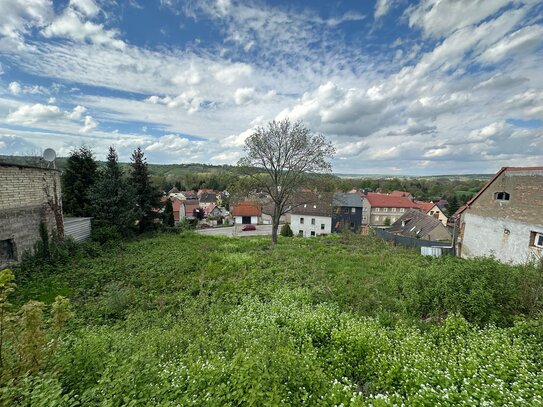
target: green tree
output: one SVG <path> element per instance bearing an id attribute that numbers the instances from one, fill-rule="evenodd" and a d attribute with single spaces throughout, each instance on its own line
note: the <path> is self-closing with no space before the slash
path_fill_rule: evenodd
<path id="1" fill-rule="evenodd" d="M 167 199 L 165 203 L 163 215 L 163 222 L 165 226 L 173 227 L 175 223 L 174 215 L 173 211 L 173 207 L 172 203 L 170 199 Z"/>
<path id="2" fill-rule="evenodd" d="M 133 153 L 131 159 L 131 165 L 130 182 L 133 186 L 135 191 L 136 211 L 136 216 L 140 233 L 150 230 L 154 227 L 154 221 L 157 217 L 156 209 L 160 208 L 161 204 L 159 191 L 150 182 L 148 166 L 142 150 L 139 146 Z"/>
<path id="3" fill-rule="evenodd" d="M 19 340 L 20 352 L 23 365 L 25 371 L 36 371 L 40 369 L 42 365 L 44 347 L 46 340 L 44 329 L 44 324 L 43 311 L 45 304 L 41 302 L 31 300 L 21 307 L 21 319 L 20 317 L 21 332 Z"/>
<path id="4" fill-rule="evenodd" d="M 72 151 L 67 161 L 66 166 L 62 176 L 63 209 L 64 213 L 76 216 L 91 216 L 91 199 L 89 193 L 96 180 L 97 166 L 92 150 L 88 146 L 83 146 Z"/>
<path id="5" fill-rule="evenodd" d="M 384 219 L 384 221 L 383 225 L 386 226 L 390 226 L 391 224 L 391 219 L 387 217 L 387 218 Z"/>
<path id="6" fill-rule="evenodd" d="M 448 216 L 451 216 L 459 209 L 460 205 L 456 196 L 457 195 L 453 195 L 448 202 L 447 210 L 448 212 Z"/>
<path id="7" fill-rule="evenodd" d="M 92 214 L 94 218 L 94 223 L 100 227 L 114 226 L 121 233 L 127 233 L 134 225 L 136 218 L 135 206 L 136 206 L 133 184 L 127 182 L 124 176 L 121 168 L 118 162 L 118 157 L 114 147 L 110 147 L 105 167 L 100 173 L 98 180 L 91 191 L 92 203 Z"/>
<path id="8" fill-rule="evenodd" d="M 272 242 L 276 245 L 280 218 L 288 209 L 287 204 L 299 189 L 311 179 L 307 175 L 314 173 L 331 172 L 331 165 L 327 160 L 335 154 L 335 149 L 322 135 L 314 134 L 299 121 L 292 123 L 287 119 L 278 122 L 274 121 L 268 123 L 267 128 L 261 127 L 257 128 L 254 133 L 245 140 L 245 148 L 246 156 L 239 161 L 238 165 L 247 176 L 251 178 L 255 189 L 265 191 L 271 199 L 274 207 L 272 218 Z M 254 167 L 261 168 L 262 172 L 255 174 Z"/>

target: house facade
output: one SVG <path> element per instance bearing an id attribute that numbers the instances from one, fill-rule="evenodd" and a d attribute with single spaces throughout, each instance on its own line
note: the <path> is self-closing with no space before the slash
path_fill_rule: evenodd
<path id="1" fill-rule="evenodd" d="M 413 201 L 419 205 L 419 210 L 427 215 L 431 216 L 438 220 L 445 226 L 447 225 L 448 218 L 439 207 L 435 203 L 431 202 Z"/>
<path id="2" fill-rule="evenodd" d="M 15 164 L 0 163 L 0 269 L 8 266 L 19 261 L 23 253 L 28 250 L 32 250 L 34 243 L 40 238 L 39 233 L 40 223 L 44 223 L 49 232 L 55 232 L 62 236 L 64 235 L 64 226 L 61 202 L 61 195 L 60 172 L 56 170 Z"/>
<path id="3" fill-rule="evenodd" d="M 541 260 L 543 255 L 543 167 L 504 167 L 463 207 L 456 212 L 455 216 L 458 233 L 456 244 L 457 254 L 464 258 L 480 256 L 494 256 L 497 260 L 508 263 L 521 264 Z"/>
<path id="4" fill-rule="evenodd" d="M 362 198 L 357 193 L 346 193 L 336 192 L 333 197 L 332 206 L 333 206 L 332 231 L 336 233 L 339 233 L 345 230 L 349 230 L 353 232 L 358 232 L 362 224 L 363 202 Z"/>
<path id="5" fill-rule="evenodd" d="M 330 234 L 332 231 L 332 210 L 330 200 L 326 199 L 322 200 L 301 204 L 292 208 L 291 213 L 290 226 L 294 234 L 303 237 L 309 237 Z"/>
<path id="6" fill-rule="evenodd" d="M 362 226 L 383 226 L 387 223 L 391 224 L 398 220 L 408 209 L 419 209 L 418 205 L 406 196 L 397 196 L 381 193 L 368 192 L 367 194 L 362 195 L 363 200 L 362 217 Z"/>

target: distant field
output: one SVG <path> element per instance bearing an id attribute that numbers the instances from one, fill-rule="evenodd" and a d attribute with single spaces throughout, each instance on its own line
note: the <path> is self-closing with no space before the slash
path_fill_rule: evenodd
<path id="1" fill-rule="evenodd" d="M 33 270 L 30 279 L 20 279 L 14 302 L 19 305 L 31 298 L 50 303 L 58 293 L 72 298 L 77 319 L 48 358 L 41 373 L 0 387 L 0 404 L 67 405 L 337 405 L 455 405 L 508 404 L 541 405 L 543 385 L 542 329 L 536 315 L 541 309 L 543 283 L 540 271 L 532 267 L 511 267 L 486 259 L 467 261 L 451 257 L 427 258 L 410 249 L 392 246 L 372 237 L 337 235 L 313 239 L 281 238 L 277 247 L 272 246 L 269 238 L 224 238 L 187 233 L 179 235 L 166 234 L 126 243 L 103 246 L 87 243 L 65 264 Z M 8 367 L 18 362 L 7 359 Z"/>

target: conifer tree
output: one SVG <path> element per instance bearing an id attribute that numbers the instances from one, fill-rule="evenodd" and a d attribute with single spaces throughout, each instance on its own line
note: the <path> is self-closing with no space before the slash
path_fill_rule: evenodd
<path id="1" fill-rule="evenodd" d="M 97 165 L 92 151 L 88 146 L 83 146 L 78 149 L 73 150 L 67 161 L 66 167 L 62 175 L 63 210 L 65 214 L 70 214 L 74 216 L 91 216 L 91 199 L 89 193 L 96 180 L 97 170 Z"/>
<path id="2" fill-rule="evenodd" d="M 141 233 L 153 229 L 155 220 L 157 216 L 156 209 L 160 208 L 161 204 L 159 191 L 151 185 L 147 163 L 142 150 L 139 146 L 133 153 L 131 159 L 131 166 L 130 181 L 134 188 L 136 201 L 136 215 L 138 223 L 139 232 Z"/>
<path id="3" fill-rule="evenodd" d="M 175 225 L 175 222 L 172 203 L 170 199 L 168 199 L 167 201 L 166 199 L 163 215 L 163 222 L 165 226 L 172 227 Z"/>
<path id="4" fill-rule="evenodd" d="M 101 173 L 96 185 L 92 188 L 91 195 L 93 204 L 92 209 L 92 213 L 94 217 L 94 223 L 98 226 L 113 226 L 122 234 L 128 233 L 134 226 L 136 218 L 136 206 L 134 190 L 131 184 L 127 182 L 123 175 L 122 170 L 118 162 L 118 157 L 114 147 L 110 147 L 105 167 Z"/>

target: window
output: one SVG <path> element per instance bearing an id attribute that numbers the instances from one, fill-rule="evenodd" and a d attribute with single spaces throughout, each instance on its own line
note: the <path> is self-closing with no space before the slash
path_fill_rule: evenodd
<path id="1" fill-rule="evenodd" d="M 313 208 L 316 209 L 317 207 L 317 205 L 313 205 Z"/>
<path id="2" fill-rule="evenodd" d="M 380 219 L 379 215 L 378 217 L 377 215 L 375 218 L 375 221 L 379 221 Z"/>
<path id="3" fill-rule="evenodd" d="M 392 212 L 396 212 L 396 208 L 392 208 L 391 210 Z"/>
<path id="4" fill-rule="evenodd" d="M 384 212 L 388 212 L 388 208 L 384 208 Z"/>
<path id="5" fill-rule="evenodd" d="M 354 229 L 355 225 L 354 222 L 351 222 L 350 224 L 350 228 L 353 229 Z"/>
<path id="6" fill-rule="evenodd" d="M 362 212 L 366 212 L 367 211 L 367 207 L 362 207 Z"/>
<path id="7" fill-rule="evenodd" d="M 400 212 L 404 212 L 405 210 L 405 208 L 400 208 Z"/>
<path id="8" fill-rule="evenodd" d="M 503 192 L 497 192 L 494 194 L 495 198 L 495 200 L 502 201 L 509 201 L 510 199 L 510 194 L 506 192 L 502 191 Z"/>
<path id="9" fill-rule="evenodd" d="M 321 230 L 324 230 L 325 228 L 325 224 L 321 224 Z"/>
<path id="10" fill-rule="evenodd" d="M 304 218 L 302 218 L 304 217 L 300 218 L 300 224 L 304 224 Z"/>
<path id="11" fill-rule="evenodd" d="M 539 248 L 543 248 L 543 233 L 539 232 L 532 231 L 531 233 L 530 242 L 530 246 L 536 247 Z"/>
<path id="12" fill-rule="evenodd" d="M 303 237 L 303 230 L 299 230 L 298 232 L 298 236 Z"/>
<path id="13" fill-rule="evenodd" d="M 316 218 L 312 218 L 311 221 L 311 225 L 315 225 L 316 224 L 315 219 Z"/>
<path id="14" fill-rule="evenodd" d="M 354 208 L 351 208 L 351 213 L 356 213 L 356 208 L 352 207 Z"/>
<path id="15" fill-rule="evenodd" d="M 362 219 L 364 222 L 367 218 L 366 215 L 362 215 Z"/>
<path id="16" fill-rule="evenodd" d="M 15 245 L 12 239 L 7 239 L 9 240 L 0 240 L 0 259 L 7 260 L 16 260 L 16 256 Z"/>
<path id="17" fill-rule="evenodd" d="M 311 231 L 311 236 L 315 236 L 315 234 L 316 236 L 315 231 Z"/>
<path id="18" fill-rule="evenodd" d="M 344 211 L 345 214 L 348 214 L 349 212 L 349 208 L 345 208 Z"/>

